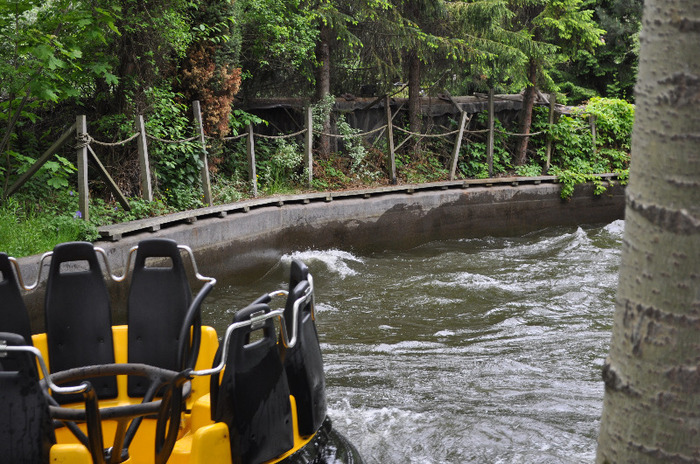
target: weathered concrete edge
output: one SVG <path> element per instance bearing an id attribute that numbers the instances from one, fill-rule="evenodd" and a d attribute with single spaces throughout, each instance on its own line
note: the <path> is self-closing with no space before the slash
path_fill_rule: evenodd
<path id="1" fill-rule="evenodd" d="M 121 272 L 130 248 L 143 239 L 156 236 L 169 238 L 191 247 L 196 252 L 200 273 L 217 277 L 269 268 L 284 254 L 299 250 L 337 248 L 377 251 L 383 249 L 410 248 L 431 240 L 496 235 L 517 235 L 548 227 L 610 222 L 624 216 L 624 188 L 616 183 L 600 196 L 593 195 L 593 185 L 587 184 L 577 186 L 571 200 L 561 200 L 559 184 L 477 187 L 461 189 L 418 191 L 411 193 L 394 193 L 366 198 L 348 197 L 329 202 L 293 203 L 257 208 L 248 212 L 204 219 L 159 230 L 127 236 L 116 242 L 100 241 L 95 243 L 106 251 L 114 271 Z M 25 282 L 35 282 L 39 255 L 19 259 Z M 30 306 L 35 320 L 38 316 L 40 302 L 34 301 Z"/>

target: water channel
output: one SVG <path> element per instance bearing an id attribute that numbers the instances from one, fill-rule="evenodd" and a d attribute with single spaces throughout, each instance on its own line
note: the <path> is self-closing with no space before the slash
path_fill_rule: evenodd
<path id="1" fill-rule="evenodd" d="M 306 261 L 315 279 L 317 319 L 325 365 L 329 414 L 335 426 L 357 446 L 367 463 L 576 463 L 593 461 L 604 392 L 600 372 L 610 339 L 623 221 L 605 225 L 548 229 L 518 237 L 490 237 L 432 242 L 407 251 L 366 253 L 356 250 L 305 250 L 292 255 Z M 258 276 L 233 276 L 220 282 L 208 300 L 204 318 L 221 332 L 235 311 L 266 291 L 285 287 L 290 255 Z"/>

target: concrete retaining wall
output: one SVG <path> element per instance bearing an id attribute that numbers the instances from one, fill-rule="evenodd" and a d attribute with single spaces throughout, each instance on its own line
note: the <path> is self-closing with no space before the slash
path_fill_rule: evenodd
<path id="1" fill-rule="evenodd" d="M 538 185 L 477 186 L 468 188 L 422 191 L 373 195 L 368 198 L 348 197 L 327 202 L 285 203 L 281 206 L 267 206 L 221 217 L 215 217 L 165 228 L 153 233 L 145 232 L 127 236 L 116 242 L 96 242 L 105 249 L 116 270 L 125 262 L 129 249 L 143 239 L 155 236 L 171 238 L 195 250 L 200 273 L 217 277 L 238 273 L 257 274 L 270 267 L 284 254 L 297 250 L 339 248 L 367 251 L 410 248 L 431 240 L 492 235 L 517 235 L 547 227 L 610 222 L 624 217 L 624 188 L 616 184 L 601 196 L 595 196 L 591 184 L 578 186 L 571 200 L 560 199 L 560 184 L 543 183 Z M 21 258 L 20 262 L 25 281 L 32 282 L 36 279 L 38 256 Z M 28 299 L 34 327 L 41 326 L 41 288 L 34 297 Z"/>

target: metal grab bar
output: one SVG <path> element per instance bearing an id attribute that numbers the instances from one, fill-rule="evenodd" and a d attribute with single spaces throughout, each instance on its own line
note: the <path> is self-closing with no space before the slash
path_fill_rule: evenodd
<path id="1" fill-rule="evenodd" d="M 133 257 L 138 249 L 138 245 L 131 247 L 128 253 L 123 275 L 119 276 L 112 273 L 109 264 L 106 253 L 101 247 L 95 247 L 95 251 L 103 255 L 107 271 L 113 281 L 118 282 L 124 281 L 128 275 L 131 268 Z M 177 245 L 178 249 L 186 252 L 190 260 L 194 274 L 196 279 L 203 282 L 211 282 L 213 286 L 216 282 L 216 278 L 204 276 L 199 273 L 194 253 L 190 247 L 185 245 Z"/>
<path id="2" fill-rule="evenodd" d="M 79 385 L 62 387 L 57 385 L 53 382 L 49 373 L 43 356 L 39 349 L 33 346 L 19 346 L 7 345 L 6 340 L 0 340 L 0 358 L 7 356 L 7 352 L 26 352 L 34 354 L 38 361 L 43 378 L 46 382 L 49 388 L 53 391 L 60 394 L 70 394 L 81 393 L 85 391 L 90 387 L 90 383 L 84 382 Z"/>
<path id="3" fill-rule="evenodd" d="M 284 314 L 284 308 L 273 310 L 267 313 L 254 313 L 248 320 L 234 323 L 228 326 L 223 339 L 221 360 L 218 365 L 212 368 L 188 372 L 193 376 L 208 376 L 218 374 L 224 369 L 229 353 L 231 336 L 235 330 L 258 325 L 268 320 L 276 317 L 280 323 L 283 344 L 287 348 L 293 348 L 296 344 L 298 336 L 298 313 L 302 305 L 311 302 L 311 310 L 312 316 L 315 320 L 313 302 L 313 279 L 310 273 L 308 277 L 309 286 L 303 296 L 294 301 L 293 308 L 293 318 L 291 339 L 287 333 Z M 289 293 L 284 290 L 278 290 L 267 294 L 271 297 L 286 295 Z"/>
<path id="4" fill-rule="evenodd" d="M 107 273 L 113 282 L 121 282 L 125 280 L 129 273 L 134 254 L 139 249 L 137 244 L 129 250 L 124 268 L 124 272 L 121 276 L 117 275 L 112 272 L 109 259 L 106 252 L 103 248 L 95 246 L 94 249 L 97 254 L 102 256 Z M 18 282 L 25 291 L 32 291 L 37 288 L 41 280 L 44 265 L 44 261 L 53 255 L 53 250 L 43 254 L 40 259 L 36 281 L 30 285 L 25 284 L 18 261 L 13 257 L 7 257 L 14 267 L 17 275 Z M 190 260 L 195 277 L 198 281 L 216 283 L 216 278 L 204 276 L 199 273 L 193 251 L 189 246 L 183 245 L 177 245 L 178 249 L 186 252 Z"/>

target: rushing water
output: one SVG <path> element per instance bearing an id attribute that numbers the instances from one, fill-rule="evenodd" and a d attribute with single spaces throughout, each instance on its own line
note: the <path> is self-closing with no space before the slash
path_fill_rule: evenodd
<path id="1" fill-rule="evenodd" d="M 307 262 L 315 278 L 317 319 L 325 365 L 329 411 L 335 427 L 345 434 L 359 449 L 367 463 L 570 463 L 593 462 L 604 390 L 600 373 L 610 338 L 623 223 L 618 221 L 606 226 L 548 229 L 520 237 L 468 239 L 432 242 L 410 250 L 366 254 L 341 249 L 302 251 L 293 255 Z M 222 282 L 210 298 L 205 319 L 223 329 L 233 313 L 263 292 L 284 287 L 291 257 L 285 256 L 281 263 L 252 283 Z"/>

